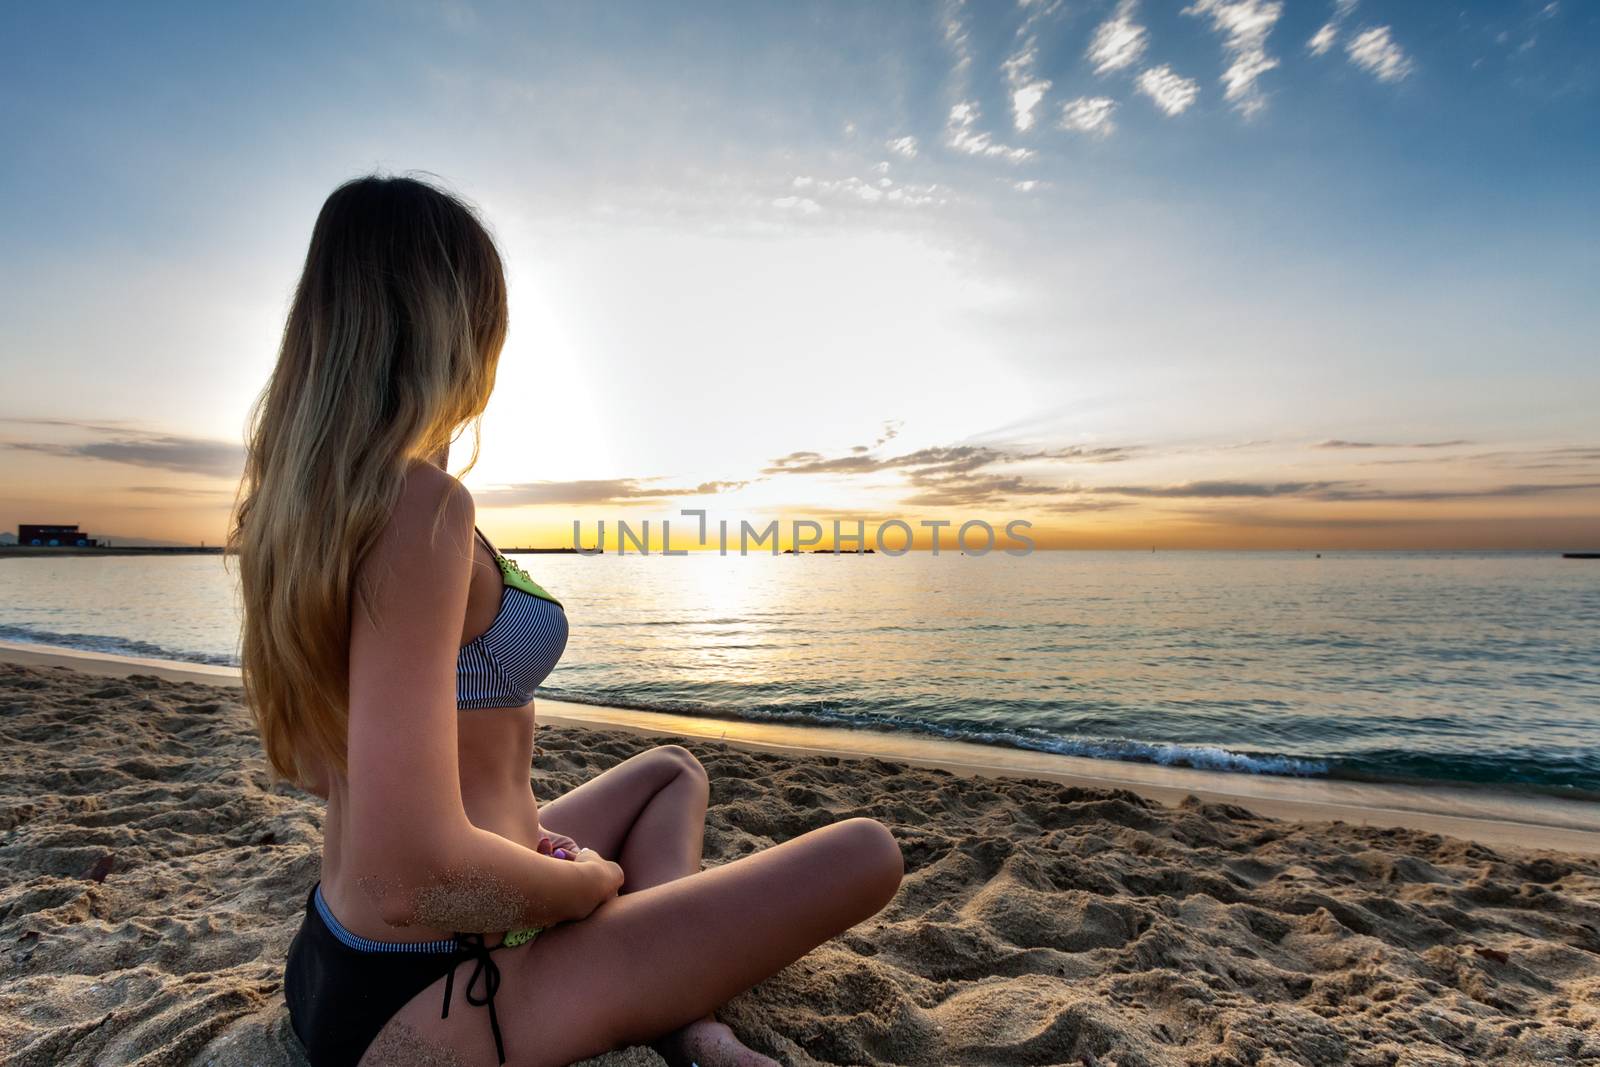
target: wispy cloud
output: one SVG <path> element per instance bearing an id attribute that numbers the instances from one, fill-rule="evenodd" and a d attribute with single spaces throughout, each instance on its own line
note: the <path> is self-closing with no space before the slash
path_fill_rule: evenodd
<path id="1" fill-rule="evenodd" d="M 609 479 L 520 483 L 479 490 L 474 493 L 477 502 L 484 507 L 510 507 L 547 505 L 578 506 L 621 505 L 682 497 L 711 495 L 743 488 L 749 481 L 710 481 L 691 486 L 654 485 L 655 479 Z"/>
<path id="2" fill-rule="evenodd" d="M 813 197 L 831 198 L 836 201 L 915 207 L 948 202 L 947 189 L 936 184 L 899 184 L 889 177 L 890 164 L 884 161 L 870 169 L 880 177 L 869 180 L 854 176 L 837 179 L 822 179 L 809 176 L 798 176 L 791 180 L 796 194 L 775 200 L 774 205 L 811 214 L 822 209 Z"/>
<path id="3" fill-rule="evenodd" d="M 820 204 L 810 198 L 790 195 L 773 199 L 773 206 L 783 210 L 792 211 L 805 215 L 816 214 L 823 210 Z"/>
<path id="4" fill-rule="evenodd" d="M 1069 446 L 1053 449 L 1036 449 L 981 445 L 932 446 L 900 455 L 884 457 L 856 454 L 830 457 L 814 451 L 798 451 L 771 461 L 761 472 L 766 475 L 787 474 L 858 474 L 900 469 L 918 470 L 934 473 L 969 472 L 997 464 L 1044 460 L 1080 463 L 1109 463 L 1128 459 L 1136 450 L 1127 446 L 1107 446 L 1101 447 Z"/>
<path id="5" fill-rule="evenodd" d="M 970 36 L 963 19 L 964 0 L 946 0 L 942 22 L 943 33 L 946 44 L 952 55 L 952 81 L 963 94 L 969 81 L 972 62 L 970 46 Z"/>
<path id="6" fill-rule="evenodd" d="M 981 506 L 1019 497 L 1058 495 L 1061 491 L 1057 486 L 1036 482 L 1017 476 L 990 476 L 952 475 L 936 479 L 912 479 L 930 482 L 924 489 L 902 499 L 900 503 L 908 506 L 929 507 Z"/>
<path id="7" fill-rule="evenodd" d="M 994 469 L 1019 463 L 1102 464 L 1126 460 L 1137 451 L 1129 447 L 1070 447 L 1047 449 L 1001 446 L 963 445 L 926 448 L 898 455 L 876 456 L 860 445 L 845 455 L 829 456 L 813 451 L 796 452 L 772 461 L 761 473 L 768 476 L 781 475 L 864 476 L 888 472 L 902 476 L 916 492 L 899 502 L 908 506 L 967 506 L 996 503 L 1011 497 L 1043 498 L 1080 493 L 1077 489 L 1002 473 Z"/>
<path id="8" fill-rule="evenodd" d="M 955 151 L 974 156 L 1001 159 L 1015 163 L 1032 158 L 1035 153 L 1030 149 L 1005 145 L 994 140 L 990 134 L 979 129 L 980 109 L 970 92 L 973 58 L 969 34 L 964 21 L 964 3 L 960 0 L 947 0 L 942 18 L 944 39 L 951 53 L 953 64 L 950 77 L 950 92 L 957 101 L 951 108 L 947 118 L 944 134 L 945 144 Z"/>
<path id="9" fill-rule="evenodd" d="M 1600 490 L 1600 481 L 1557 483 L 1517 483 L 1473 489 L 1397 489 L 1367 488 L 1333 489 L 1321 495 L 1323 500 L 1350 501 L 1432 502 L 1518 498 L 1573 492 Z"/>
<path id="10" fill-rule="evenodd" d="M 1046 511 L 1065 514 L 1100 512 L 1122 509 L 1137 506 L 1135 501 L 1082 495 L 1070 495 L 1060 500 L 1041 502 L 1040 507 Z"/>
<path id="11" fill-rule="evenodd" d="M 1397 485 L 1352 478 L 1212 478 L 1173 483 L 1122 482 L 1101 486 L 1062 476 L 1070 471 L 1107 469 L 1105 465 L 1153 458 L 1148 448 L 1132 446 L 1068 446 L 1055 448 L 1002 443 L 941 446 L 888 455 L 877 452 L 898 426 L 890 422 L 872 446 L 859 445 L 840 455 L 801 450 L 771 461 L 759 473 L 765 477 L 793 475 L 860 479 L 889 474 L 902 477 L 912 491 L 898 503 L 921 507 L 985 506 L 1015 499 L 1020 505 L 1059 513 L 1090 512 L 1148 504 L 1191 502 L 1198 507 L 1227 502 L 1298 501 L 1325 505 L 1481 501 L 1588 492 L 1600 489 L 1594 470 L 1566 467 L 1566 480 L 1457 487 Z M 1397 450 L 1434 453 L 1473 444 L 1469 439 L 1395 442 L 1330 439 L 1312 445 L 1315 449 L 1383 453 Z M 1527 455 L 1557 454 L 1582 462 L 1600 454 L 1592 445 L 1551 448 Z M 1452 454 L 1432 460 L 1462 461 Z M 1012 473 L 1015 467 L 1027 467 L 1026 473 Z"/>
<path id="12" fill-rule="evenodd" d="M 216 488 L 203 488 L 187 486 L 154 486 L 142 485 L 128 487 L 126 491 L 147 495 L 201 498 L 222 498 L 230 495 L 232 490 Z"/>
<path id="13" fill-rule="evenodd" d="M 1003 468 L 1019 464 L 1045 464 L 1047 469 L 1114 463 L 1147 456 L 1142 449 L 1126 447 L 1070 447 L 1049 449 L 996 445 L 961 445 L 926 448 L 898 455 L 881 456 L 862 445 L 841 456 L 802 450 L 772 461 L 761 472 L 764 476 L 796 475 L 853 477 L 892 473 L 902 476 L 915 492 L 899 501 L 902 505 L 935 507 L 990 505 L 1014 498 L 1056 512 L 1097 511 L 1126 506 L 1138 501 L 1251 501 L 1296 500 L 1333 505 L 1352 503 L 1423 503 L 1520 498 L 1598 490 L 1600 481 L 1523 482 L 1476 487 L 1448 488 L 1390 486 L 1349 479 L 1295 479 L 1277 480 L 1218 478 L 1177 483 L 1088 485 L 1076 481 L 1054 482 L 1007 473 Z M 1371 442 L 1327 441 L 1315 447 L 1342 449 L 1442 449 L 1471 442 L 1447 441 L 1395 445 Z"/>
<path id="14" fill-rule="evenodd" d="M 1354 65 L 1371 73 L 1381 81 L 1394 82 L 1402 80 L 1413 71 L 1414 63 L 1394 40 L 1389 25 L 1369 27 L 1348 40 L 1345 46 L 1346 55 Z M 1349 18 L 1358 5 L 1358 0 L 1335 0 L 1333 12 L 1328 22 L 1322 25 L 1307 43 L 1308 51 L 1315 56 L 1326 55 L 1338 41 Z"/>
<path id="15" fill-rule="evenodd" d="M 1116 128 L 1112 118 L 1117 106 L 1115 101 L 1106 97 L 1081 97 L 1064 104 L 1061 118 L 1058 124 L 1061 129 L 1075 131 L 1101 137 L 1109 135 Z"/>
<path id="16" fill-rule="evenodd" d="M 1319 28 L 1307 44 L 1308 50 L 1314 55 L 1319 56 L 1325 54 L 1336 42 L 1344 22 L 1357 6 L 1358 0 L 1335 0 L 1333 13 L 1329 21 Z"/>
<path id="17" fill-rule="evenodd" d="M 1136 80 L 1136 88 L 1151 99 L 1159 110 L 1169 116 L 1175 116 L 1188 109 L 1196 100 L 1200 90 L 1197 81 L 1178 75 L 1167 65 L 1144 70 Z"/>
<path id="18" fill-rule="evenodd" d="M 1375 76 L 1379 81 L 1388 83 L 1401 81 L 1413 71 L 1414 63 L 1393 39 L 1389 26 L 1377 26 L 1359 33 L 1346 44 L 1346 52 L 1351 63 Z"/>
<path id="19" fill-rule="evenodd" d="M 1182 13 L 1209 18 L 1214 31 L 1224 35 L 1223 48 L 1231 62 L 1222 75 L 1226 98 L 1245 116 L 1255 115 L 1266 105 L 1265 97 L 1257 84 L 1260 77 L 1280 64 L 1266 52 L 1266 40 L 1282 14 L 1283 6 L 1279 0 L 1197 0 Z"/>
<path id="20" fill-rule="evenodd" d="M 1120 0 L 1111 18 L 1101 23 L 1094 33 L 1086 52 L 1086 58 L 1092 63 L 1096 74 L 1104 74 L 1123 69 L 1137 62 L 1145 51 L 1148 44 L 1148 31 L 1133 20 L 1138 0 Z"/>
<path id="21" fill-rule="evenodd" d="M 1440 449 L 1472 445 L 1474 442 L 1462 439 L 1431 442 L 1420 442 L 1406 443 L 1359 441 L 1336 439 L 1320 441 L 1312 447 L 1320 449 Z"/>
<path id="22" fill-rule="evenodd" d="M 953 60 L 949 86 L 952 98 L 957 100 L 948 113 L 944 134 L 945 145 L 963 154 L 986 158 L 996 158 L 1015 163 L 1031 159 L 1036 154 L 1032 149 L 1009 146 L 994 140 L 992 136 L 978 127 L 981 117 L 980 108 L 971 91 L 971 73 L 973 62 L 970 34 L 964 21 L 965 7 L 963 0 L 946 0 L 942 17 L 944 38 Z"/>
<path id="23" fill-rule="evenodd" d="M 1206 480 L 1174 485 L 1150 486 L 1127 485 L 1096 487 L 1092 491 L 1096 493 L 1147 498 L 1261 498 L 1304 495 L 1327 492 L 1345 484 L 1338 481 L 1311 481 L 1268 483 L 1221 480 Z"/>
<path id="24" fill-rule="evenodd" d="M 981 114 L 976 101 L 966 100 L 953 105 L 949 114 L 945 133 L 947 145 L 956 151 L 975 156 L 1001 159 L 1014 163 L 1023 162 L 1032 158 L 1036 154 L 1032 149 L 1010 146 L 994 141 L 988 133 L 979 131 L 977 127 Z"/>
<path id="25" fill-rule="evenodd" d="M 1017 47 L 1001 65 L 1010 93 L 1013 122 L 1017 132 L 1027 132 L 1035 126 L 1036 110 L 1052 86 L 1052 82 L 1037 75 L 1038 43 L 1036 28 L 1041 20 L 1054 14 L 1059 8 L 1059 3 L 1039 3 L 1023 4 L 1026 14 L 1016 33 Z"/>
<path id="26" fill-rule="evenodd" d="M 1300 498 L 1325 502 L 1397 502 L 1412 503 L 1517 498 L 1600 489 L 1600 482 L 1520 483 L 1474 488 L 1432 489 L 1389 488 L 1341 480 L 1316 481 L 1263 482 L 1212 480 L 1172 485 L 1124 485 L 1093 487 L 1085 492 L 1142 498 L 1176 499 Z"/>
<path id="27" fill-rule="evenodd" d="M 120 425 L 56 419 L 4 419 L 5 422 L 70 429 L 93 435 L 91 440 L 64 443 L 15 440 L 0 442 L 0 447 L 70 458 L 91 459 L 141 467 L 223 478 L 237 478 L 243 469 L 244 451 L 240 443 L 141 430 Z"/>
<path id="28" fill-rule="evenodd" d="M 919 147 L 917 137 L 906 135 L 888 140 L 884 145 L 888 150 L 907 159 L 917 159 Z"/>
<path id="29" fill-rule="evenodd" d="M 1374 457 L 1351 460 L 1364 467 L 1410 467 L 1449 463 L 1460 469 L 1483 471 L 1493 468 L 1512 470 L 1558 470 L 1587 477 L 1600 475 L 1595 463 L 1600 460 L 1600 446 L 1590 445 L 1514 448 L 1491 451 L 1457 452 L 1446 457 L 1438 455 L 1436 450 L 1460 448 L 1477 444 L 1469 440 L 1427 442 L 1408 444 L 1333 440 L 1319 443 L 1312 448 L 1363 450 L 1373 453 Z"/>

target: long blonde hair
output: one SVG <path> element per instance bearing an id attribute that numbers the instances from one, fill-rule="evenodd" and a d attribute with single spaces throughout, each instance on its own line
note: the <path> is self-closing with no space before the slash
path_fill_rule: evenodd
<path id="1" fill-rule="evenodd" d="M 475 431 L 492 389 L 509 319 L 503 265 L 493 240 L 467 203 L 413 178 L 372 176 L 353 179 L 332 192 L 320 210 L 285 327 L 275 370 L 253 411 L 245 468 L 230 532 L 230 546 L 238 555 L 243 615 L 241 654 L 245 694 L 275 772 L 302 785 L 319 779 L 326 770 L 347 771 L 348 656 L 359 565 L 388 522 L 410 462 L 438 455 L 469 423 Z"/>

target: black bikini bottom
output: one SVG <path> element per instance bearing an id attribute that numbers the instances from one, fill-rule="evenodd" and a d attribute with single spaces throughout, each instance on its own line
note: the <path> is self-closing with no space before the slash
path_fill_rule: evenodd
<path id="1" fill-rule="evenodd" d="M 487 1006 L 500 1063 L 506 1063 L 494 1002 L 501 975 L 482 934 L 458 934 L 450 940 L 410 944 L 371 941 L 350 933 L 338 924 L 314 885 L 307 901 L 305 918 L 290 947 L 285 968 L 284 991 L 292 1027 L 305 1048 L 311 1067 L 355 1067 L 378 1033 L 408 1002 L 438 979 L 447 976 L 442 1017 L 448 1016 L 456 965 L 471 959 L 478 963 L 465 986 L 466 1001 L 475 1006 Z M 474 993 L 481 981 L 485 995 Z"/>

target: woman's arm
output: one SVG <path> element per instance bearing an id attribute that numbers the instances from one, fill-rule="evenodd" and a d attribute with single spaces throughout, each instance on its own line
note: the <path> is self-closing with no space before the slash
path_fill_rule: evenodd
<path id="1" fill-rule="evenodd" d="M 571 862 L 538 853 L 469 823 L 462 801 L 458 768 L 455 671 L 473 564 L 473 504 L 466 490 L 442 471 L 414 464 L 391 522 L 361 566 L 359 591 L 353 596 L 350 659 L 348 868 L 392 926 L 420 925 L 465 932 L 493 932 L 582 918 L 618 890 L 624 875 L 610 862 Z"/>

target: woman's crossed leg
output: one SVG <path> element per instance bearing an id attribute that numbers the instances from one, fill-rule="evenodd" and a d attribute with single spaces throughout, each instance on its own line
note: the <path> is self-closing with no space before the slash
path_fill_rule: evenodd
<path id="1" fill-rule="evenodd" d="M 698 872 L 700 866 L 709 790 L 708 776 L 700 763 L 685 747 L 665 744 L 637 754 L 585 782 L 555 800 L 540 805 L 539 820 L 544 829 L 569 836 L 581 846 L 592 848 L 622 867 L 626 878 L 620 893 L 625 894 Z"/>
<path id="2" fill-rule="evenodd" d="M 889 831 L 877 821 L 858 817 L 821 828 L 770 849 L 697 874 L 706 797 L 704 774 L 687 750 L 666 745 L 626 761 L 543 808 L 540 822 L 621 863 L 627 879 L 622 894 L 597 908 L 587 919 L 550 928 L 529 945 L 494 953 L 503 977 L 496 1000 L 508 1063 L 524 1067 L 567 1064 L 622 1045 L 652 1042 L 704 1020 L 714 1008 L 882 909 L 896 893 L 903 869 L 901 854 Z M 457 1005 L 441 1020 L 443 978 L 410 1002 L 391 1025 L 407 1042 L 379 1039 L 384 1064 L 404 1065 L 402 1048 L 414 1050 L 416 1067 L 494 1065 L 497 1058 L 485 1011 L 460 1000 L 472 964 L 463 964 L 456 972 Z"/>
<path id="3" fill-rule="evenodd" d="M 679 745 L 663 745 L 635 755 L 542 807 L 539 818 L 544 829 L 569 837 L 621 864 L 626 878 L 620 892 L 626 894 L 696 873 L 700 868 L 709 791 L 708 775 L 693 754 Z M 673 1064 L 703 1067 L 776 1067 L 773 1061 L 746 1048 L 729 1028 L 710 1013 L 651 1043 Z"/>

